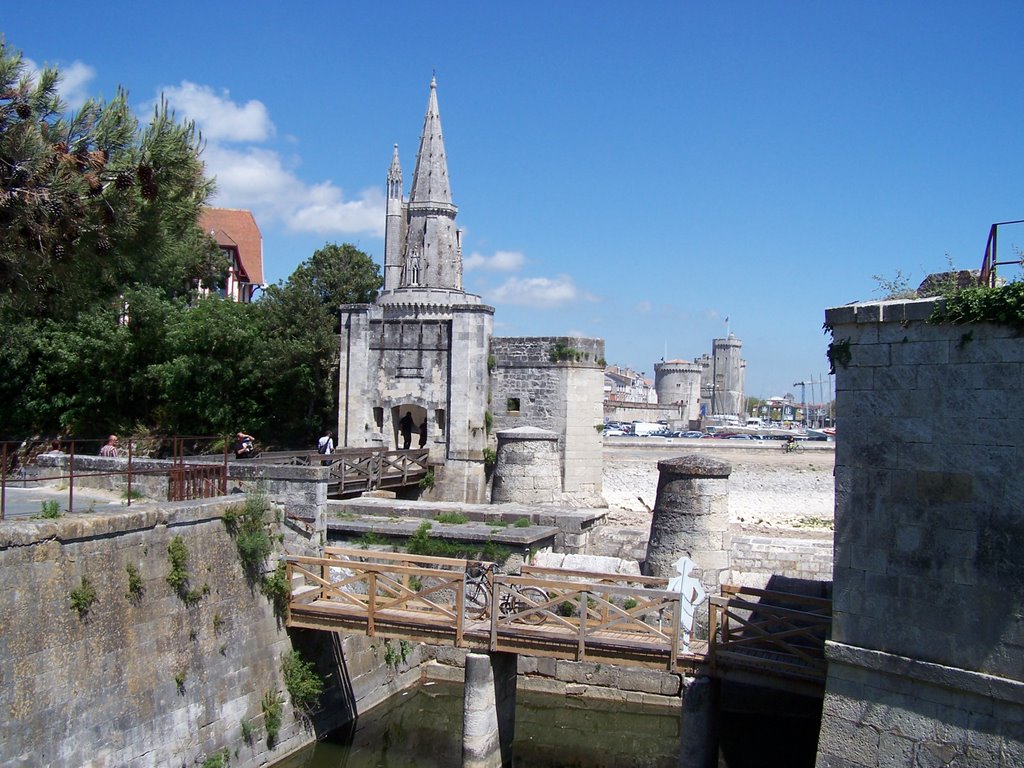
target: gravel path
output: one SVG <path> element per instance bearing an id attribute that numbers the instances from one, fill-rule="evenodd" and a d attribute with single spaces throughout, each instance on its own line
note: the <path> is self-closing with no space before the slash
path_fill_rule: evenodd
<path id="1" fill-rule="evenodd" d="M 735 447 L 708 440 L 647 447 L 626 444 L 606 445 L 604 453 L 603 489 L 609 508 L 606 524 L 627 528 L 650 528 L 650 510 L 655 504 L 659 473 L 657 461 L 692 453 L 706 455 L 729 462 L 733 469 L 729 482 L 731 523 L 740 530 L 772 532 L 824 531 L 831 528 L 834 509 L 834 450 L 831 444 L 816 445 L 796 453 L 785 454 L 775 443 L 754 448 Z"/>

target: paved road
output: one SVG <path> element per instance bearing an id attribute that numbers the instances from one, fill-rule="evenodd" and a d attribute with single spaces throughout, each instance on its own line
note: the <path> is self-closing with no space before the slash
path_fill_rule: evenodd
<path id="1" fill-rule="evenodd" d="M 68 490 L 44 486 L 15 487 L 7 486 L 4 493 L 4 519 L 9 520 L 18 518 L 23 519 L 39 515 L 44 501 L 57 501 L 62 513 L 67 513 L 69 499 Z M 98 510 L 104 507 L 120 507 L 122 502 L 111 493 L 92 489 L 76 488 L 73 499 L 75 513 Z"/>

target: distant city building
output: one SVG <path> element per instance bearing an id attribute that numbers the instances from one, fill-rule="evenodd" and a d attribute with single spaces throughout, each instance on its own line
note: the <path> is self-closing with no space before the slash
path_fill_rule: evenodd
<path id="1" fill-rule="evenodd" d="M 654 404 L 658 402 L 657 395 L 650 382 L 642 372 L 638 373 L 629 368 L 622 368 L 616 365 L 610 365 L 605 368 L 604 383 L 605 399 L 610 401 L 636 403 Z"/>
<path id="2" fill-rule="evenodd" d="M 223 297 L 241 303 L 251 302 L 256 290 L 263 287 L 263 267 L 262 236 L 251 212 L 247 210 L 216 208 L 204 208 L 199 219 L 199 227 L 217 242 L 218 246 L 228 259 L 228 269 L 218 293 Z M 200 286 L 200 291 L 206 295 L 212 292 L 209 287 Z"/>

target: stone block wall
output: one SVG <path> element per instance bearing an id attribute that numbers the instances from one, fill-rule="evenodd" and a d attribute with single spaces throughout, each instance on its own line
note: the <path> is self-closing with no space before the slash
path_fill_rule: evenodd
<path id="1" fill-rule="evenodd" d="M 81 514 L 55 519 L 0 523 L 0 712 L 0 764 L 14 766 L 114 766 L 196 765 L 223 748 L 230 749 L 232 767 L 261 766 L 313 741 L 315 733 L 294 716 L 281 673 L 281 656 L 294 646 L 264 595 L 249 585 L 221 516 L 237 500 L 220 499 L 197 502 L 142 504 L 111 514 Z M 383 699 L 384 664 L 365 637 L 344 640 L 345 664 L 330 671 L 335 684 L 343 675 L 348 706 L 319 716 L 320 724 L 339 726 L 346 717 Z M 167 546 L 180 535 L 188 552 L 189 584 L 201 597 L 194 605 L 186 605 L 166 580 L 171 568 Z M 276 746 L 268 748 L 261 701 L 272 690 L 282 695 L 284 716 Z M 82 589 L 84 577 L 92 587 L 96 599 L 82 616 L 72 605 L 72 593 Z M 138 573 L 141 589 L 135 595 L 129 587 L 129 565 Z M 242 722 L 253 725 L 255 736 L 249 744 L 242 736 Z"/>
<path id="2" fill-rule="evenodd" d="M 926 322 L 936 300 L 932 299 L 850 305 L 826 311 L 826 323 L 832 327 L 832 356 L 836 363 L 837 410 L 834 617 L 824 718 L 819 743 L 818 766 L 1008 766 L 1024 764 L 1024 504 L 1024 421 L 1020 409 L 1024 385 L 1024 337 L 1006 327 L 983 323 L 966 326 L 936 325 Z"/>
<path id="3" fill-rule="evenodd" d="M 597 425 L 603 424 L 603 340 L 571 337 L 496 337 L 491 339 L 491 404 L 494 432 L 526 426 L 553 431 L 559 438 L 558 448 L 562 459 L 562 480 L 563 502 L 603 506 L 601 493 L 602 444 Z M 552 351 L 559 348 L 573 351 L 573 359 L 552 361 Z"/>
<path id="4" fill-rule="evenodd" d="M 769 588 L 769 582 L 772 576 L 780 576 L 786 579 L 825 583 L 831 583 L 833 576 L 833 542 L 831 537 L 816 539 L 733 535 L 730 556 L 731 579 L 734 583 L 761 589 Z"/>

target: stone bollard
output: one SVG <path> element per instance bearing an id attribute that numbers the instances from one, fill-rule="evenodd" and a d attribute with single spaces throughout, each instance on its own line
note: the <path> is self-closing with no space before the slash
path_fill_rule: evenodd
<path id="1" fill-rule="evenodd" d="M 643 573 L 669 579 L 679 576 L 674 566 L 681 557 L 688 556 L 696 565 L 691 575 L 699 578 L 708 595 L 720 595 L 720 586 L 730 580 L 728 481 L 731 470 L 730 463 L 695 455 L 658 461 L 660 475 Z M 695 637 L 707 637 L 707 608 L 696 610 Z"/>
<path id="2" fill-rule="evenodd" d="M 494 471 L 491 503 L 527 503 L 548 504 L 560 500 L 562 491 L 561 463 L 558 447 L 558 435 L 550 431 L 533 427 L 522 427 L 498 432 L 497 462 Z"/>
<path id="3" fill-rule="evenodd" d="M 464 702 L 462 748 L 463 768 L 500 768 L 505 765 L 511 765 L 515 718 L 517 655 L 496 652 L 490 654 L 468 653 L 465 663 Z"/>

